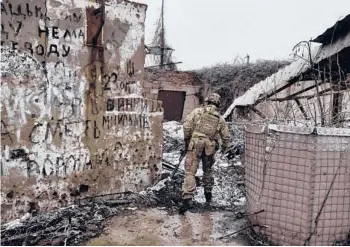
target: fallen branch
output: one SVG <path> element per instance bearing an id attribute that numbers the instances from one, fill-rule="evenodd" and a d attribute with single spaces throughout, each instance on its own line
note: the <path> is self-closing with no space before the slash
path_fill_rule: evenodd
<path id="1" fill-rule="evenodd" d="M 119 200 L 113 200 L 105 201 L 106 205 L 111 206 L 116 206 L 128 204 L 132 203 L 133 202 L 129 200 L 125 200 L 121 199 Z"/>
<path id="2" fill-rule="evenodd" d="M 216 239 L 217 240 L 219 240 L 232 235 L 239 233 L 245 230 L 250 228 L 251 227 L 258 227 L 269 228 L 269 226 L 263 225 L 259 225 L 258 224 L 254 225 L 250 226 L 250 225 L 240 229 L 236 231 L 222 236 Z"/>
<path id="3" fill-rule="evenodd" d="M 66 237 L 64 241 L 64 246 L 68 245 L 67 244 L 68 237 L 69 233 L 68 235 L 68 230 L 67 229 L 69 225 L 67 225 L 65 229 Z"/>
<path id="4" fill-rule="evenodd" d="M 241 219 L 241 218 L 255 215 L 259 214 L 263 212 L 265 212 L 265 210 L 263 209 L 261 210 L 251 214 L 242 214 L 238 216 L 237 215 L 236 213 L 236 218 L 235 216 L 234 220 Z"/>
<path id="5" fill-rule="evenodd" d="M 245 214 L 245 216 L 250 216 L 259 214 L 263 212 L 265 212 L 265 210 L 263 209 L 261 210 L 251 214 Z"/>
<path id="6" fill-rule="evenodd" d="M 169 171 L 172 171 L 173 172 L 172 177 L 176 174 L 181 174 L 179 175 L 184 176 L 184 174 L 185 174 L 183 170 L 179 168 L 175 168 L 177 167 L 173 164 L 167 161 L 163 160 L 162 161 L 163 168 L 164 168 Z"/>

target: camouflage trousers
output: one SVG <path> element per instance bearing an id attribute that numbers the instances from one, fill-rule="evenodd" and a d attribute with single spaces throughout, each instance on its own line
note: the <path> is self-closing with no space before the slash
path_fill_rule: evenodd
<path id="1" fill-rule="evenodd" d="M 215 161 L 214 159 L 214 155 L 216 151 L 215 146 L 215 142 L 211 141 L 206 138 L 192 138 L 190 142 L 186 157 L 185 164 L 185 177 L 184 182 L 182 186 L 182 193 L 183 199 L 188 199 L 193 198 L 196 188 L 196 184 L 195 175 L 197 171 L 200 161 L 202 161 L 203 173 L 202 183 L 205 192 L 211 192 L 214 182 L 212 167 Z"/>

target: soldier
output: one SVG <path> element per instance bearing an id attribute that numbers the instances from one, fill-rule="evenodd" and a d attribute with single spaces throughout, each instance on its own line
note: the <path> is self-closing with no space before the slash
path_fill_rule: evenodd
<path id="1" fill-rule="evenodd" d="M 221 116 L 218 109 L 221 103 L 220 96 L 214 93 L 209 95 L 205 100 L 205 105 L 192 111 L 186 118 L 183 125 L 185 142 L 185 146 L 187 153 L 185 163 L 185 178 L 182 186 L 183 198 L 183 204 L 179 212 L 181 214 L 185 213 L 188 209 L 189 204 L 192 200 L 196 187 L 196 183 L 195 176 L 200 160 L 202 160 L 203 170 L 203 177 L 202 181 L 207 205 L 209 206 L 212 198 L 212 189 L 214 182 L 212 171 L 212 167 L 215 161 L 214 156 L 216 152 L 219 148 L 219 144 L 218 140 L 220 135 L 222 141 L 221 150 L 223 154 L 227 148 L 229 140 L 229 130 L 225 121 Z"/>

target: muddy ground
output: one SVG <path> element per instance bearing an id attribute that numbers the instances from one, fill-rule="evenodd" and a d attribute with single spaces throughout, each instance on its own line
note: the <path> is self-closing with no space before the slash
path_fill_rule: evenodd
<path id="1" fill-rule="evenodd" d="M 149 209 L 132 211 L 111 219 L 106 227 L 106 231 L 103 235 L 88 242 L 86 245 L 146 245 L 150 246 L 169 245 L 250 245 L 242 236 L 236 236 L 235 238 L 217 239 L 225 233 L 232 232 L 244 225 L 244 218 L 233 222 L 231 221 L 233 213 L 228 211 L 217 211 L 189 212 L 182 216 L 178 214 L 172 214 L 161 208 L 153 208 Z"/>
<path id="2" fill-rule="evenodd" d="M 178 161 L 183 144 L 182 127 L 179 123 L 171 122 L 164 124 L 163 180 L 139 193 L 128 193 L 117 195 L 104 196 L 81 202 L 77 205 L 73 205 L 59 210 L 55 212 L 43 213 L 36 215 L 27 214 L 22 218 L 1 226 L 1 245 L 267 245 L 254 235 L 245 216 L 246 208 L 244 181 L 244 168 L 240 158 L 244 149 L 241 132 L 237 129 L 231 129 L 233 139 L 229 154 L 225 156 L 217 154 L 214 169 L 215 185 L 213 189 L 213 200 L 212 207 L 208 209 L 204 207 L 205 200 L 203 190 L 200 183 L 202 174 L 201 166 L 196 175 L 198 179 L 198 186 L 192 208 L 183 216 L 178 214 L 178 210 L 181 205 L 181 185 L 184 176 L 183 161 L 174 179 L 169 178 L 174 166 Z M 242 229 L 239 233 L 219 238 L 223 236 Z"/>
<path id="3" fill-rule="evenodd" d="M 164 207 L 142 208 L 133 208 L 124 210 L 123 214 L 109 220 L 104 234 L 87 242 L 86 245 L 245 245 L 258 244 L 249 238 L 248 230 L 222 238 L 221 237 L 247 227 L 249 223 L 244 216 L 245 212 L 244 169 L 240 159 L 243 141 L 241 133 L 237 131 L 233 133 L 234 145 L 230 148 L 235 151 L 231 153 L 229 157 L 218 154 L 214 166 L 215 186 L 213 190 L 213 198 L 212 209 L 204 208 L 205 199 L 203 189 L 200 184 L 202 174 L 201 165 L 197 172 L 198 186 L 192 209 L 183 216 L 178 214 L 178 208 L 181 204 L 181 185 L 183 177 L 184 160 L 180 166 L 180 172 L 173 181 L 165 179 L 143 193 L 146 195 L 151 193 L 158 198 L 158 203 Z M 182 127 L 179 123 L 173 122 L 164 123 L 164 152 L 163 156 L 164 162 L 171 164 L 177 164 L 183 144 Z M 163 172 L 171 174 L 171 169 Z"/>

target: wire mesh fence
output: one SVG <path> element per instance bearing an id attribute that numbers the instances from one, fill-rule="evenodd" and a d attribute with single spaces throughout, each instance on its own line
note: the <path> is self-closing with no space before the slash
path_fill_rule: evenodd
<path id="1" fill-rule="evenodd" d="M 273 243 L 277 245 L 350 245 L 350 129 L 301 127 L 270 125 L 261 126 L 255 125 L 247 125 L 245 135 L 245 152 L 246 184 L 248 208 L 251 224 L 262 226 L 255 229 L 258 233 L 266 237 Z M 262 214 L 254 214 L 254 213 L 263 210 Z"/>

